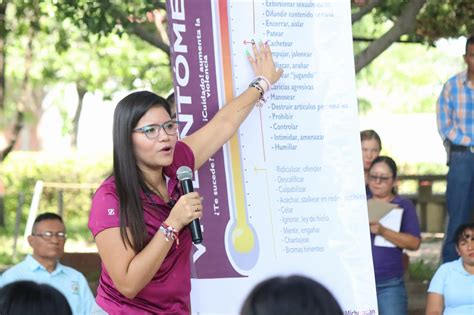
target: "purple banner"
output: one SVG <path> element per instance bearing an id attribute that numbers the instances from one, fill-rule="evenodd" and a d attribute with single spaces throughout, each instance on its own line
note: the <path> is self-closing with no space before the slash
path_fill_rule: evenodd
<path id="1" fill-rule="evenodd" d="M 212 23 L 211 0 L 194 1 L 190 0 L 167 0 L 167 8 L 171 55 L 175 95 L 181 138 L 196 131 L 211 119 L 219 109 L 219 98 L 216 75 L 216 57 L 214 53 L 214 37 Z M 228 259 L 225 248 L 225 229 L 229 219 L 229 202 L 223 151 L 221 148 L 217 153 L 204 164 L 195 175 L 194 188 L 203 198 L 204 213 L 201 222 L 203 229 L 203 244 L 194 247 L 192 258 L 194 262 L 192 272 L 193 278 L 213 278 L 242 277 L 239 273 L 235 271 Z"/>

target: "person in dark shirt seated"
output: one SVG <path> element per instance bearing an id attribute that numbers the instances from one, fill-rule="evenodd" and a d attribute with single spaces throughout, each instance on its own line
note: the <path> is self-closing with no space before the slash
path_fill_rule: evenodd
<path id="1" fill-rule="evenodd" d="M 342 315 L 343 313 L 338 303 L 330 292 L 322 285 L 314 280 L 303 276 L 294 275 L 287 277 L 273 277 L 262 282 L 256 285 L 245 300 L 241 309 L 240 315 L 286 315 L 290 314 L 307 315 Z"/>
<path id="2" fill-rule="evenodd" d="M 62 315 L 71 315 L 72 312 L 68 302 L 64 295 L 52 286 L 45 284 L 41 284 L 31 281 L 18 281 L 7 284 L 0 289 L 0 314 L 5 315 L 18 315 L 22 314 L 33 315 L 45 315 L 49 314 Z"/>

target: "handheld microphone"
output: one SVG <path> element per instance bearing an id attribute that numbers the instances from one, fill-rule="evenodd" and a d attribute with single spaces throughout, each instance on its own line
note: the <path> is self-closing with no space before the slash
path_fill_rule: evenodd
<path id="1" fill-rule="evenodd" d="M 190 193 L 194 191 L 192 181 L 192 171 L 189 167 L 185 166 L 180 166 L 177 171 L 177 177 L 180 182 L 184 194 Z M 192 220 L 189 226 L 191 233 L 193 244 L 197 244 L 201 243 L 203 239 L 201 229 L 199 218 Z"/>

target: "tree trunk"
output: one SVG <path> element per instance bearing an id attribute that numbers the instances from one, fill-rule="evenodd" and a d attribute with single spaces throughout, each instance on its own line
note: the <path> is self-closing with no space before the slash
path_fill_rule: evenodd
<path id="1" fill-rule="evenodd" d="M 0 152 L 0 162 L 3 161 L 12 150 L 17 141 L 19 137 L 20 132 L 23 127 L 24 118 L 24 114 L 23 110 L 17 110 L 15 118 L 15 122 L 13 128 L 12 134 L 8 145 L 4 150 Z"/>
<path id="2" fill-rule="evenodd" d="M 81 87 L 77 84 L 78 100 L 78 106 L 77 106 L 73 120 L 73 131 L 71 139 L 71 146 L 75 149 L 77 149 L 77 140 L 79 128 L 79 122 L 82 110 L 84 97 L 87 91 L 86 89 Z"/>
<path id="3" fill-rule="evenodd" d="M 426 2 L 426 0 L 412 0 L 407 3 L 391 29 L 382 36 L 373 42 L 364 50 L 355 57 L 355 68 L 357 73 L 366 66 L 387 49 L 403 35 L 406 34 L 413 33 L 416 28 L 416 17 Z"/>
<path id="4" fill-rule="evenodd" d="M 6 22 L 5 18 L 7 5 L 8 1 L 0 4 L 0 111 L 4 111 L 5 107 L 4 100 L 5 102 L 5 77 L 6 55 L 5 44 L 7 39 L 8 31 L 6 28 Z"/>
<path id="5" fill-rule="evenodd" d="M 5 76 L 6 56 L 5 43 L 7 38 L 8 32 L 6 28 L 6 10 L 8 2 L 2 2 L 0 5 L 0 112 L 3 113 L 5 108 Z M 5 193 L 4 185 L 0 177 L 0 227 L 4 227 L 5 225 L 4 193 Z M 2 157 L 2 153 L 0 151 L 0 162 Z"/>
<path id="6" fill-rule="evenodd" d="M 31 110 L 34 114 L 34 119 L 35 120 L 31 121 L 32 127 L 31 125 L 33 131 L 31 135 L 31 150 L 42 150 L 42 144 L 41 139 L 38 138 L 38 126 L 40 122 L 44 112 L 42 105 L 44 99 L 46 94 L 45 90 L 43 86 L 37 86 L 32 89 L 31 94 L 31 99 L 29 102 L 32 106 Z"/>
<path id="7" fill-rule="evenodd" d="M 109 9 L 110 13 L 114 15 L 121 23 L 126 28 L 128 33 L 135 35 L 144 41 L 156 47 L 164 52 L 170 57 L 170 49 L 169 45 L 164 42 L 160 35 L 154 32 L 151 32 L 145 28 L 141 25 L 136 23 L 130 23 L 127 15 L 124 14 L 120 9 L 113 5 L 111 5 Z M 163 8 L 164 6 L 162 3 L 159 7 Z"/>
<path id="8" fill-rule="evenodd" d="M 25 49 L 25 64 L 24 75 L 21 86 L 21 96 L 16 109 L 16 113 L 15 120 L 12 133 L 10 136 L 10 140 L 8 145 L 4 150 L 0 152 L 0 162 L 4 160 L 8 154 L 12 151 L 19 137 L 20 132 L 23 127 L 25 107 L 25 104 L 27 104 L 28 94 L 28 90 L 33 54 L 32 50 L 33 48 L 33 41 L 36 34 L 36 31 L 31 28 L 29 32 L 28 41 L 27 45 Z"/>

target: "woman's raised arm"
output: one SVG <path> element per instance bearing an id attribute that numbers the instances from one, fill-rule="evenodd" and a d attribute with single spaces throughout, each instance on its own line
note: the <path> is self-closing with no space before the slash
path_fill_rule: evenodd
<path id="1" fill-rule="evenodd" d="M 220 148 L 230 139 L 251 111 L 261 96 L 261 92 L 265 92 L 265 88 L 270 89 L 262 84 L 264 90 L 262 91 L 255 87 L 249 87 L 244 92 L 221 108 L 212 119 L 204 126 L 183 140 L 192 149 L 195 159 L 195 168 L 197 169 L 201 166 Z M 276 83 L 284 72 L 280 69 L 276 69 L 270 47 L 267 43 L 261 43 L 252 45 L 254 58 L 249 54 L 248 59 L 256 76 L 261 76 L 267 79 L 271 85 Z"/>

